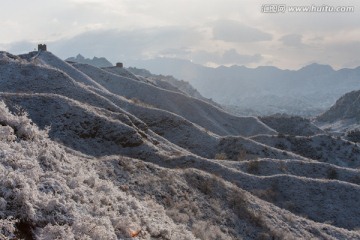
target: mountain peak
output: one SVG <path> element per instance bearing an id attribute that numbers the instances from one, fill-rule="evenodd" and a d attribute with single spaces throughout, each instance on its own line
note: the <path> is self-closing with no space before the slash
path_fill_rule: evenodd
<path id="1" fill-rule="evenodd" d="M 314 63 L 307 65 L 300 69 L 299 71 L 302 72 L 306 72 L 314 74 L 325 73 L 329 73 L 334 71 L 334 69 L 329 65 L 325 65 L 317 63 Z"/>
<path id="2" fill-rule="evenodd" d="M 88 64 L 97 67 L 101 68 L 104 67 L 111 67 L 113 66 L 111 62 L 109 62 L 106 58 L 102 57 L 98 57 L 94 56 L 93 59 L 87 58 L 86 58 L 80 54 L 79 54 L 75 57 L 70 57 L 66 59 L 66 61 L 70 61 L 79 63 Z"/>
<path id="3" fill-rule="evenodd" d="M 84 56 L 83 56 L 80 54 L 79 53 L 76 57 L 76 59 L 80 60 L 84 60 L 85 59 Z"/>

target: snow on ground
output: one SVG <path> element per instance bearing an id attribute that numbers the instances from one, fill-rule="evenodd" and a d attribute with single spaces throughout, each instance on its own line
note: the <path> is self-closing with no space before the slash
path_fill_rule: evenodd
<path id="1" fill-rule="evenodd" d="M 319 128 L 314 125 L 309 119 L 306 119 L 302 117 L 296 116 L 292 116 L 280 114 L 276 114 L 278 115 L 273 115 L 269 116 L 259 117 L 259 119 L 267 125 L 274 129 L 278 132 L 282 134 L 298 136 L 310 136 L 323 133 L 323 131 Z"/>
<path id="2" fill-rule="evenodd" d="M 320 135 L 306 134 L 317 129 L 306 121 L 301 121 L 304 129 L 292 129 L 297 118 L 285 128 L 312 136 L 289 136 L 283 134 L 278 122 L 272 122 L 272 128 L 279 129 L 279 134 L 256 118 L 235 117 L 212 105 L 175 91 L 166 90 L 140 79 L 125 77 L 86 65 L 79 64 L 69 65 L 47 52 L 16 56 L 1 51 L 0 59 L 0 238 L 35 239 L 360 239 L 360 234 L 357 230 L 360 226 L 360 187 L 357 144 L 329 136 L 325 132 Z M 324 155 L 316 158 L 320 152 Z"/>
<path id="3" fill-rule="evenodd" d="M 356 168 L 360 167 L 360 147 L 355 143 L 345 140 L 341 138 L 323 134 L 319 134 L 311 137 L 295 136 L 287 136 L 283 135 L 277 136 L 261 135 L 251 138 L 256 141 L 278 149 L 292 152 L 307 158 L 316 160 L 322 162 L 326 162 L 340 166 Z"/>
<path id="4" fill-rule="evenodd" d="M 30 237 L 31 231 L 36 239 L 128 239 L 132 238 L 143 239 L 248 239 L 273 237 L 291 239 L 319 237 L 318 231 L 322 231 L 322 239 L 342 238 L 353 239 L 360 237 L 357 233 L 334 227 L 328 224 L 315 223 L 287 212 L 259 199 L 216 176 L 197 170 L 190 169 L 180 170 L 171 170 L 138 160 L 116 156 L 103 158 L 83 157 L 67 152 L 59 144 L 48 140 L 46 131 L 41 131 L 24 116 L 17 117 L 10 114 L 4 104 L 0 105 L 2 129 L 5 127 L 13 129 L 22 128 L 27 129 L 17 133 L 8 132 L 8 140 L 0 141 L 1 151 L 0 170 L 2 174 L 0 191 L 1 211 L 0 233 L 4 237 Z"/>

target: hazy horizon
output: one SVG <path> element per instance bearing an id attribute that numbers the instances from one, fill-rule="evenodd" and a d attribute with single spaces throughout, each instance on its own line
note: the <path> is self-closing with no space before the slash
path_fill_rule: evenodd
<path id="1" fill-rule="evenodd" d="M 331 65 L 334 69 L 345 68 L 352 68 L 360 66 L 360 24 L 359 3 L 353 0 L 347 1 L 316 1 L 289 2 L 275 0 L 271 2 L 258 0 L 254 1 L 247 0 L 239 1 L 232 0 L 207 2 L 202 0 L 194 2 L 173 0 L 164 2 L 158 0 L 150 2 L 140 1 L 91 0 L 37 1 L 12 1 L 4 0 L 3 12 L 0 17 L 2 33 L 0 37 L 0 49 L 17 54 L 33 50 L 38 43 L 47 43 L 50 51 L 62 58 L 74 56 L 80 53 L 87 58 L 98 57 L 105 57 L 113 63 L 119 61 L 123 62 L 160 57 L 185 59 L 202 65 L 214 67 L 236 65 L 254 68 L 261 66 L 273 66 L 283 69 L 296 70 L 312 63 Z M 286 7 L 297 6 L 347 6 L 354 7 L 354 12 L 298 12 L 264 13 L 261 8 L 266 4 L 286 4 Z"/>
<path id="2" fill-rule="evenodd" d="M 163 57 L 153 57 L 155 58 L 145 59 L 133 60 L 129 62 L 123 62 L 125 68 L 130 67 L 141 68 L 141 66 L 137 66 L 133 64 L 135 64 L 144 61 L 155 60 L 159 59 L 162 60 L 166 60 L 185 61 L 190 62 L 197 65 L 209 68 L 215 68 L 213 69 L 224 67 L 230 68 L 233 67 L 243 67 L 249 69 L 267 68 L 266 67 L 272 68 L 276 68 L 280 70 L 289 71 L 297 71 L 312 65 L 329 66 L 335 71 L 337 71 L 343 69 L 355 69 L 360 67 L 360 64 L 352 67 L 339 67 L 337 68 L 329 64 L 325 63 L 314 62 L 310 62 L 296 68 L 291 69 L 289 68 L 282 68 L 277 66 L 271 65 L 245 66 L 247 65 L 234 64 L 226 65 L 228 64 L 221 65 L 211 66 L 198 63 L 195 62 L 190 59 L 181 58 Z M 78 54 L 79 55 L 80 55 L 86 59 L 91 60 L 95 58 L 104 58 L 109 61 L 109 62 L 115 66 L 117 62 L 121 62 L 121 59 L 119 60 L 110 61 L 110 60 L 103 56 L 94 56 L 96 55 L 88 56 L 87 55 L 82 53 L 79 53 L 72 56 L 65 57 L 64 60 L 68 59 L 69 58 L 76 58 Z M 150 69 L 145 69 L 148 70 Z"/>

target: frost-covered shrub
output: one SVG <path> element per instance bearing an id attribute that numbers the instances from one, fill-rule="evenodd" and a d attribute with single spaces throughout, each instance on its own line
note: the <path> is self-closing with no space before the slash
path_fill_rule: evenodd
<path id="1" fill-rule="evenodd" d="M 37 139 L 42 139 L 47 136 L 47 131 L 43 131 L 39 130 L 37 126 L 33 124 L 31 120 L 28 118 L 27 113 L 23 113 L 20 115 L 16 116 L 10 113 L 9 109 L 7 107 L 3 101 L 0 101 L 0 125 L 8 126 L 12 128 L 15 133 L 16 136 L 22 139 L 30 140 Z M 2 130 L 7 132 L 7 137 L 11 136 L 11 130 L 7 128 Z"/>
<path id="2" fill-rule="evenodd" d="M 333 168 L 328 169 L 327 174 L 327 178 L 330 179 L 336 179 L 338 178 L 338 174 L 336 168 L 335 168 L 331 167 Z"/>
<path id="3" fill-rule="evenodd" d="M 224 160 L 228 158 L 226 154 L 224 153 L 217 153 L 214 158 L 218 160 Z"/>
<path id="4" fill-rule="evenodd" d="M 248 166 L 247 170 L 249 173 L 253 173 L 253 174 L 258 172 L 260 168 L 260 163 L 261 162 L 257 161 L 253 160 L 255 161 L 248 161 Z"/>
<path id="5" fill-rule="evenodd" d="M 63 239 L 72 240 L 76 238 L 71 230 L 71 227 L 67 225 L 60 226 L 58 225 L 47 224 L 43 229 L 39 229 L 37 234 L 36 235 L 38 239 L 42 240 L 46 240 Z"/>
<path id="6" fill-rule="evenodd" d="M 18 116 L 11 114 L 3 103 L 1 103 L 1 129 L 8 126 L 6 137 L 0 138 L 0 239 L 28 238 L 41 239 L 97 239 L 101 240 L 134 239 L 149 239 L 153 237 L 162 237 L 166 239 L 195 239 L 190 231 L 181 226 L 176 225 L 167 215 L 163 207 L 155 202 L 147 200 L 143 201 L 131 196 L 121 188 L 115 186 L 112 181 L 104 177 L 100 177 L 96 165 L 99 160 L 95 158 L 78 156 L 65 151 L 61 145 L 52 141 L 29 120 L 26 115 Z M 8 138 L 12 133 L 12 128 L 17 141 Z M 20 128 L 23 133 L 20 137 L 18 134 Z M 14 218 L 8 219 L 9 215 Z"/>
<path id="7" fill-rule="evenodd" d="M 358 129 L 354 129 L 356 130 L 352 130 L 346 133 L 347 138 L 351 141 L 356 142 L 360 142 L 360 130 Z"/>
<path id="8" fill-rule="evenodd" d="M 7 141 L 12 141 L 16 140 L 16 135 L 15 137 L 14 132 L 13 128 L 12 128 L 8 126 L 0 126 L 0 140 Z"/>
<path id="9" fill-rule="evenodd" d="M 0 239 L 15 239 L 16 237 L 15 232 L 16 230 L 15 226 L 16 222 L 17 221 L 10 217 L 9 217 L 5 219 L 0 219 Z"/>
<path id="10" fill-rule="evenodd" d="M 218 226 L 209 224 L 208 222 L 204 221 L 199 221 L 194 224 L 192 228 L 193 228 L 192 231 L 197 238 L 207 240 L 221 240 L 232 239 L 221 231 L 221 230 Z"/>

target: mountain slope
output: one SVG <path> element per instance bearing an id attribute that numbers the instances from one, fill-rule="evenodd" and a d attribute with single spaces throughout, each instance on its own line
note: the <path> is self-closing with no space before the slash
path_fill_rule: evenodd
<path id="1" fill-rule="evenodd" d="M 360 91 L 352 91 L 339 98 L 333 106 L 315 119 L 315 123 L 322 128 L 334 131 L 343 132 L 349 131 L 354 129 L 358 129 L 360 126 L 359 122 L 360 118 L 360 110 L 359 106 L 360 100 L 359 101 L 360 95 Z"/>
<path id="2" fill-rule="evenodd" d="M 16 92 L 18 95 L 6 95 L 7 102 L 20 106 L 24 109 L 29 112 L 33 120 L 42 127 L 49 125 L 53 126 L 50 136 L 56 138 L 69 141 L 69 135 L 74 134 L 75 140 L 68 142 L 64 142 L 64 144 L 78 146 L 81 148 L 82 144 L 75 144 L 76 142 L 91 141 L 96 135 L 97 131 L 93 130 L 98 128 L 99 123 L 92 126 L 87 126 L 89 121 L 80 120 L 90 118 L 88 109 L 95 111 L 93 107 L 100 108 L 105 108 L 111 111 L 121 112 L 116 118 L 126 122 L 131 127 L 134 125 L 139 127 L 143 130 L 147 127 L 140 121 L 145 121 L 148 127 L 172 142 L 196 154 L 206 157 L 213 157 L 218 153 L 224 152 L 223 148 L 227 146 L 218 136 L 212 136 L 201 127 L 178 116 L 165 111 L 144 107 L 142 103 L 133 102 L 113 95 L 111 99 L 110 93 L 101 89 L 90 89 L 82 85 L 67 75 L 52 68 L 48 69 L 41 63 L 39 69 L 35 73 L 17 76 L 9 75 L 12 81 L 4 81 L 1 85 L 3 90 L 8 92 Z M 82 127 L 79 133 L 73 133 L 74 129 L 70 130 L 71 133 L 65 134 L 63 125 L 74 128 L 69 121 L 73 121 L 77 115 L 78 120 L 73 122 Z M 43 93 L 52 93 L 56 94 L 55 96 L 37 95 L 36 99 L 30 96 L 20 96 L 19 93 L 28 91 Z M 120 153 L 110 146 L 95 147 L 97 145 L 96 141 L 91 145 L 96 148 L 90 148 L 93 152 L 97 149 L 105 149 L 111 151 L 102 153 L 98 152 L 96 154 Z M 78 101 L 76 104 L 80 108 L 74 112 L 67 112 L 66 109 L 70 109 L 69 105 L 75 105 L 71 99 Z M 15 75 L 17 69 L 24 68 L 21 64 L 17 64 L 12 71 Z M 239 123 L 244 129 L 249 128 L 242 122 Z M 44 112 L 43 109 L 53 109 L 52 112 Z M 232 158 L 236 157 L 235 153 L 227 155 Z M 86 106 L 81 106 L 79 102 L 86 102 Z M 65 70 L 71 69 L 71 66 L 66 66 Z M 79 135 L 83 136 L 86 138 L 82 140 Z M 19 86 L 15 91 L 13 86 Z M 65 95 L 68 98 L 58 98 Z M 104 110 L 99 114 L 104 115 Z M 190 135 L 184 135 L 185 131 Z M 181 95 L 181 97 L 186 99 L 186 97 Z M 180 127 L 178 130 L 175 125 Z M 80 115 L 79 112 L 85 112 Z M 250 146 L 254 146 L 253 142 Z M 86 147 L 83 151 L 87 151 Z M 138 116 L 141 120 L 137 119 Z"/>
<path id="3" fill-rule="evenodd" d="M 276 130 L 279 134 L 283 134 L 297 136 L 310 136 L 323 133 L 323 131 L 317 127 L 308 119 L 300 117 L 277 114 L 278 115 L 273 115 L 269 116 L 259 117 L 259 119 L 267 125 Z"/>
<path id="4" fill-rule="evenodd" d="M 360 118 L 360 109 L 359 105 L 360 97 L 360 91 L 353 91 L 346 94 L 337 100 L 335 104 L 327 111 L 317 117 L 317 120 L 327 122 L 333 122 L 341 120 L 350 119 L 354 119 L 359 120 Z"/>
<path id="5" fill-rule="evenodd" d="M 257 119 L 252 117 L 235 117 L 209 104 L 197 99 L 186 97 L 185 95 L 174 92 L 164 90 L 145 83 L 136 81 L 103 71 L 100 69 L 86 65 L 77 64 L 73 65 L 92 78 L 112 92 L 119 95 L 127 97 L 129 99 L 136 98 L 145 103 L 161 109 L 167 110 L 183 117 L 219 135 L 243 135 L 248 136 L 263 133 L 274 133 L 274 131 L 262 123 Z"/>
<path id="6" fill-rule="evenodd" d="M 141 76 L 153 82 L 155 85 L 168 90 L 174 91 L 178 91 L 182 93 L 186 94 L 192 97 L 197 98 L 206 102 L 208 102 L 211 104 L 219 107 L 220 105 L 216 103 L 210 99 L 205 98 L 188 82 L 183 80 L 179 80 L 171 76 L 157 75 L 153 74 L 148 71 L 144 69 L 139 69 L 131 67 L 127 69 L 134 74 Z"/>

